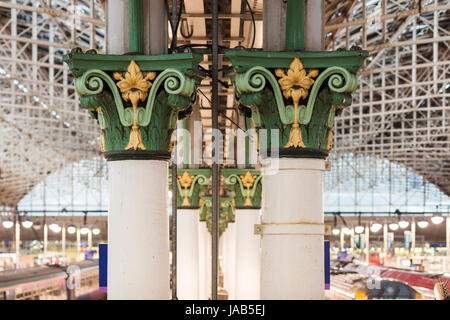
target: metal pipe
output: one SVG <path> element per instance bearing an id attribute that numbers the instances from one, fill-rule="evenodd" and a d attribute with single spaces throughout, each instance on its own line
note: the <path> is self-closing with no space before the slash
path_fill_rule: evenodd
<path id="1" fill-rule="evenodd" d="M 286 17 L 286 51 L 304 51 L 304 39 L 305 17 L 305 0 L 288 0 L 287 4 Z"/>
<path id="2" fill-rule="evenodd" d="M 211 296 L 212 300 L 217 300 L 218 268 L 218 252 L 219 230 L 219 166 L 218 162 L 219 156 L 219 150 L 218 139 L 214 139 L 212 161 L 212 269 Z M 212 17 L 212 126 L 213 132 L 218 129 L 218 71 L 218 0 L 213 0 Z"/>
<path id="3" fill-rule="evenodd" d="M 143 35 L 144 27 L 143 8 L 143 4 L 142 0 L 129 0 L 129 32 L 130 32 L 129 36 L 130 42 L 129 47 L 129 51 L 133 53 L 144 53 L 144 39 Z"/>

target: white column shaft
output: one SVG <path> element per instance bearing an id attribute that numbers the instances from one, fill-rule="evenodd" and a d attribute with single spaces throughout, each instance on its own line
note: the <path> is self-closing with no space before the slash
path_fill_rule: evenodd
<path id="1" fill-rule="evenodd" d="M 415 221 L 412 221 L 411 224 L 411 254 L 414 255 L 416 243 L 416 226 Z"/>
<path id="2" fill-rule="evenodd" d="M 198 232 L 199 214 L 198 209 L 178 209 L 177 214 L 177 297 L 181 300 L 195 300 L 199 299 L 199 253 Z"/>
<path id="3" fill-rule="evenodd" d="M 235 290 L 236 284 L 236 223 L 229 223 L 227 228 L 225 232 L 227 236 L 226 243 L 225 262 L 226 268 L 226 272 L 224 276 L 225 287 L 228 293 L 228 300 L 235 300 L 236 298 Z"/>
<path id="4" fill-rule="evenodd" d="M 323 176 L 325 168 L 325 161 L 318 159 L 296 159 L 280 158 L 279 163 L 279 171 L 274 175 L 262 168 L 264 185 L 262 198 L 263 208 L 261 245 L 262 251 L 261 288 L 261 299 L 324 299 L 324 227 L 323 198 Z"/>
<path id="5" fill-rule="evenodd" d="M 106 45 L 108 54 L 124 54 L 129 51 L 129 1 L 107 1 L 107 21 L 108 19 L 106 34 L 107 32 L 107 41 Z"/>
<path id="6" fill-rule="evenodd" d="M 206 257 L 207 251 L 207 240 L 208 242 L 207 233 L 206 221 L 199 221 L 198 226 L 198 235 L 199 239 L 198 244 L 198 252 L 199 256 L 198 263 L 199 269 L 198 267 L 199 273 L 199 299 L 204 300 L 208 300 L 208 294 L 206 282 L 206 277 L 207 267 L 206 265 L 207 261 Z"/>
<path id="7" fill-rule="evenodd" d="M 212 291 L 211 293 L 212 279 L 212 237 L 208 230 L 207 232 L 206 237 L 207 238 L 206 245 L 206 257 L 205 261 L 206 265 L 205 264 L 206 274 L 206 279 L 205 283 L 206 287 L 207 299 L 211 298 Z"/>
<path id="8" fill-rule="evenodd" d="M 237 209 L 236 212 L 235 222 L 236 226 L 236 276 L 236 300 L 260 300 L 260 295 L 261 260 L 260 247 L 260 236 L 254 234 L 254 225 L 260 223 L 260 209 Z"/>
<path id="9" fill-rule="evenodd" d="M 168 162 L 159 160 L 124 160 L 124 161 L 108 161 L 109 175 L 109 207 L 108 230 L 108 300 L 123 299 L 169 299 L 169 244 L 168 193 Z"/>

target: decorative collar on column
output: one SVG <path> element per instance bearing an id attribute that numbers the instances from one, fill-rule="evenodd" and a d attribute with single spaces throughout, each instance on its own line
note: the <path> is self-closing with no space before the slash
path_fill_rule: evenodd
<path id="1" fill-rule="evenodd" d="M 262 176 L 260 170 L 249 169 L 223 168 L 221 171 L 225 179 L 225 183 L 229 191 L 232 192 L 235 205 L 237 209 L 261 209 Z"/>
<path id="2" fill-rule="evenodd" d="M 233 80 L 236 98 L 240 104 L 240 109 L 247 116 L 252 117 L 255 126 L 258 130 L 260 151 L 269 156 L 272 143 L 279 143 L 272 148 L 279 148 L 279 157 L 289 157 L 326 158 L 332 147 L 332 133 L 334 116 L 340 113 L 343 108 L 351 104 L 351 93 L 356 90 L 357 82 L 356 73 L 368 55 L 367 51 L 357 50 L 330 52 L 260 52 L 234 51 L 230 50 L 225 54 L 232 61 L 234 71 L 229 74 Z M 279 135 L 272 138 L 272 130 L 277 130 Z M 267 129 L 264 140 L 261 129 Z"/>
<path id="3" fill-rule="evenodd" d="M 75 90 L 79 94 L 81 106 L 89 110 L 90 114 L 97 119 L 101 129 L 101 150 L 108 160 L 147 159 L 170 159 L 170 138 L 175 127 L 177 119 L 187 117 L 192 110 L 191 104 L 196 100 L 196 86 L 201 79 L 197 64 L 203 59 L 202 55 L 189 53 L 162 55 L 105 55 L 72 53 L 63 57 L 75 77 Z"/>
<path id="4" fill-rule="evenodd" d="M 189 209 L 197 209 L 202 206 L 201 199 L 201 193 L 205 191 L 210 183 L 211 171 L 210 169 L 178 169 L 177 185 L 178 189 L 177 196 L 177 204 L 178 208 Z M 169 173 L 169 185 L 171 185 L 172 177 L 170 170 Z"/>
<path id="5" fill-rule="evenodd" d="M 228 223 L 232 223 L 235 222 L 235 211 L 234 202 L 232 197 L 220 197 L 220 202 L 219 225 L 219 236 L 224 232 L 228 225 Z M 202 205 L 200 209 L 200 221 L 206 221 L 207 227 L 210 233 L 212 230 L 212 196 L 202 196 Z"/>

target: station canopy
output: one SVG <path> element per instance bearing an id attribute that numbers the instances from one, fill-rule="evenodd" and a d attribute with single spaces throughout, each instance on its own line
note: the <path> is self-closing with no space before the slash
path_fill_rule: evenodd
<path id="1" fill-rule="evenodd" d="M 359 86 L 353 97 L 353 104 L 334 120 L 334 150 L 329 158 L 333 169 L 326 173 L 325 210 L 336 211 L 413 210 L 448 210 L 450 190 L 450 110 L 448 106 L 450 95 L 450 5 L 447 0 L 325 0 L 325 50 L 365 49 L 370 53 L 359 75 Z M 100 153 L 100 127 L 81 107 L 73 86 L 73 78 L 61 57 L 73 48 L 94 49 L 100 54 L 105 53 L 106 33 L 105 7 L 108 1 L 58 0 L 12 0 L 0 2 L 0 204 L 5 209 L 31 210 L 38 207 L 104 209 L 107 205 L 106 181 L 108 168 Z M 224 47 L 262 48 L 263 0 L 233 1 L 220 1 L 220 38 Z M 178 35 L 178 44 L 206 44 L 211 37 L 212 1 L 185 0 Z M 242 122 L 230 87 L 220 86 L 219 96 L 220 110 L 219 125 L 221 129 L 234 128 Z M 205 130 L 211 126 L 210 79 L 205 79 L 199 87 L 197 109 Z M 201 67 L 210 68 L 210 58 L 206 55 Z M 224 67 L 230 63 L 224 59 Z"/>

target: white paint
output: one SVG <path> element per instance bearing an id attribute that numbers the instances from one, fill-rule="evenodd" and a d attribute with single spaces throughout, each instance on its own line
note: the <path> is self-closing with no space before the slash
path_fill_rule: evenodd
<path id="1" fill-rule="evenodd" d="M 206 283 L 207 261 L 206 257 L 207 249 L 207 240 L 208 242 L 207 234 L 208 232 L 206 226 L 206 221 L 199 221 L 198 226 L 198 239 L 199 237 L 198 245 L 198 250 L 199 256 L 198 263 L 199 269 L 198 267 L 199 273 L 199 300 L 207 300 L 208 296 L 207 284 Z"/>
<path id="2" fill-rule="evenodd" d="M 108 161 L 109 177 L 108 258 L 108 300 L 125 299 L 151 299 L 156 300 L 169 299 L 169 230 L 168 207 L 168 162 L 157 160 L 124 160 L 126 161 Z"/>
<path id="3" fill-rule="evenodd" d="M 107 37 L 106 46 L 108 54 L 124 54 L 129 51 L 129 1 L 107 1 L 107 21 L 107 25 L 106 29 Z"/>
<path id="4" fill-rule="evenodd" d="M 212 238 L 211 233 L 207 230 L 206 237 L 206 260 L 205 258 L 206 266 L 206 279 L 205 283 L 206 287 L 207 299 L 210 299 L 212 296 Z"/>
<path id="5" fill-rule="evenodd" d="M 179 300 L 196 300 L 200 298 L 199 287 L 199 241 L 198 233 L 199 229 L 198 225 L 199 221 L 199 213 L 198 209 L 178 209 L 177 212 L 177 296 Z"/>
<path id="6" fill-rule="evenodd" d="M 226 246 L 224 255 L 225 257 L 225 264 L 226 268 L 224 273 L 224 286 L 228 293 L 228 299 L 232 300 L 236 299 L 235 289 L 236 285 L 236 223 L 229 222 L 226 230 L 224 235 L 226 236 L 225 243 Z"/>
<path id="7" fill-rule="evenodd" d="M 263 167 L 262 171 L 264 184 L 262 198 L 262 231 L 261 239 L 262 257 L 261 280 L 261 299 L 324 299 L 324 224 L 323 201 L 323 176 L 325 169 L 325 161 L 320 159 L 295 159 L 279 158 L 279 171 L 275 174 Z"/>
<path id="8" fill-rule="evenodd" d="M 260 209 L 236 209 L 236 244 L 235 248 L 236 252 L 236 285 L 236 300 L 260 300 L 260 285 L 261 265 L 260 242 L 260 236 L 254 234 L 254 225 L 260 223 Z"/>
<path id="9" fill-rule="evenodd" d="M 416 224 L 414 220 L 411 223 L 411 253 L 413 256 L 415 252 L 416 242 Z"/>
<path id="10" fill-rule="evenodd" d="M 287 2 L 284 0 L 272 0 L 270 1 L 263 1 L 263 15 L 264 19 L 263 30 L 263 49 L 266 51 L 283 51 L 285 48 L 286 18 L 286 12 Z"/>
<path id="11" fill-rule="evenodd" d="M 305 7 L 305 17 L 304 40 L 305 51 L 319 51 L 324 50 L 324 20 L 323 16 L 324 8 L 324 1 L 310 0 L 306 0 Z"/>
<path id="12" fill-rule="evenodd" d="M 144 50 L 145 54 L 166 54 L 168 46 L 168 20 L 164 0 L 143 0 L 144 24 Z"/>

